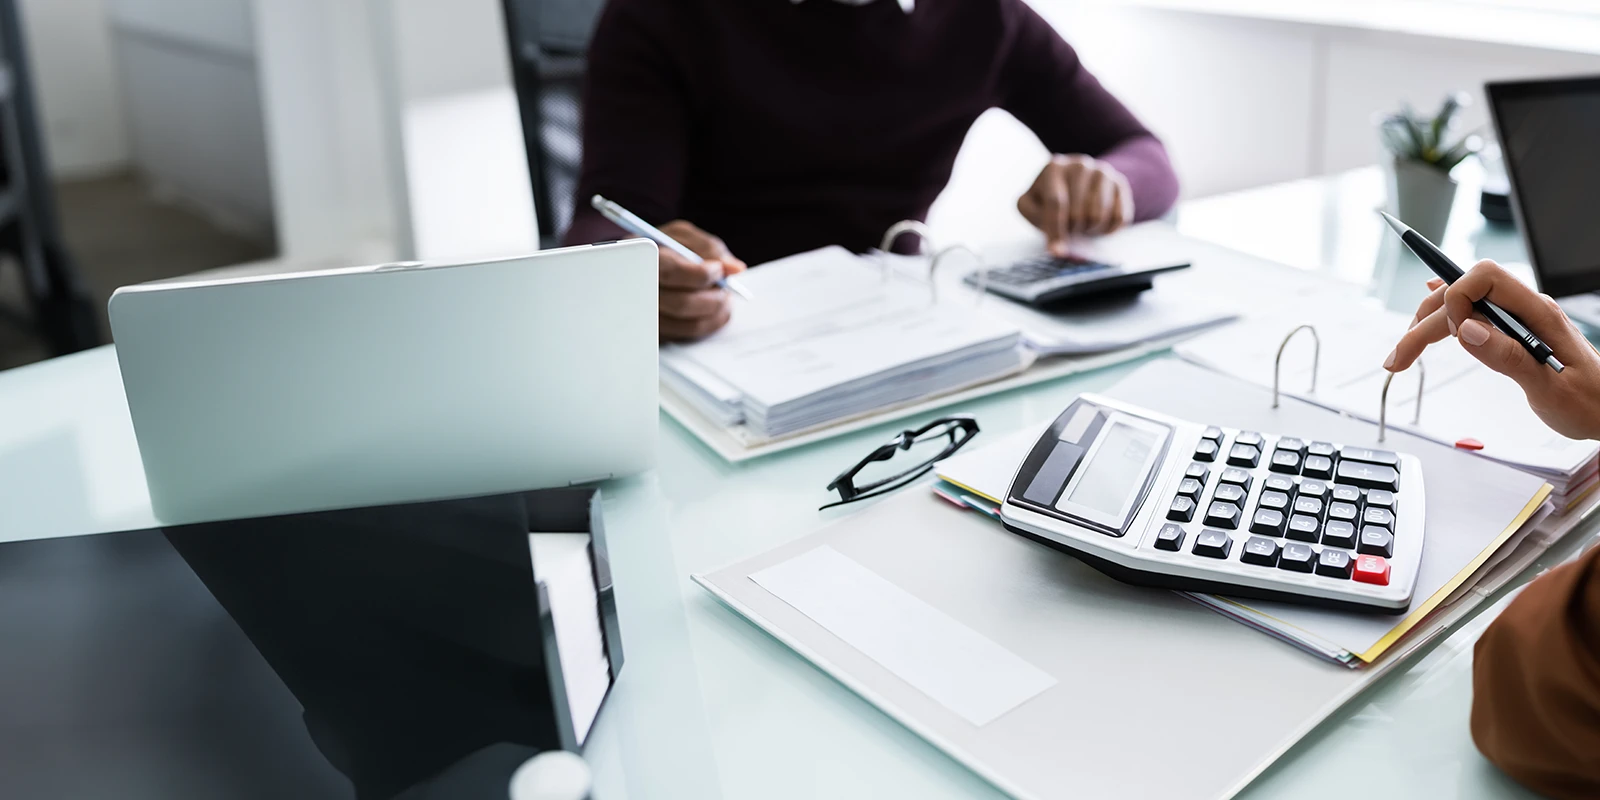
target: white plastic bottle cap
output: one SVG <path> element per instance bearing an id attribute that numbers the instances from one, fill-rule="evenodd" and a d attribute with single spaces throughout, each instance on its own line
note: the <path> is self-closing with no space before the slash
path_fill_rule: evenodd
<path id="1" fill-rule="evenodd" d="M 588 800 L 592 786 L 591 774 L 585 761 L 578 755 L 564 751 L 552 751 L 539 754 L 525 762 L 513 775 L 510 782 L 510 800 Z"/>

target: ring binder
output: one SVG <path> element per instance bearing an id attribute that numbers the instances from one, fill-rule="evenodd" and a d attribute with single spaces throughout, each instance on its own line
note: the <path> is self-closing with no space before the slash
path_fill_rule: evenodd
<path id="1" fill-rule="evenodd" d="M 892 252 L 892 246 L 899 237 L 908 233 L 917 235 L 933 254 L 929 260 L 929 268 L 926 280 L 930 293 L 930 303 L 938 303 L 938 289 L 935 277 L 941 260 L 953 252 L 965 252 L 978 263 L 977 303 L 981 304 L 987 292 L 990 267 L 980 254 L 966 245 L 956 244 L 941 249 L 937 246 L 930 230 L 926 224 L 916 220 L 902 220 L 889 227 L 880 241 L 880 251 L 886 254 Z M 880 259 L 881 274 L 885 285 L 891 278 L 891 270 L 887 261 Z"/>
<path id="2" fill-rule="evenodd" d="M 1386 440 L 1387 425 L 1386 420 L 1388 391 L 1396 373 L 1389 373 L 1384 381 L 1380 399 L 1377 442 L 1382 443 Z M 1412 425 L 1420 424 L 1420 416 L 1421 404 L 1425 390 L 1425 375 L 1426 371 L 1422 361 L 1418 359 L 1415 363 L 1419 378 Z"/>
<path id="3" fill-rule="evenodd" d="M 1317 379 L 1320 367 L 1320 338 L 1314 326 L 1309 324 L 1302 324 L 1290 331 L 1280 345 L 1274 362 L 1272 408 L 1277 409 L 1280 404 L 1280 377 L 1282 356 L 1287 345 L 1299 331 L 1305 330 L 1311 333 L 1314 343 L 1313 367 L 1310 393 L 1315 394 Z"/>

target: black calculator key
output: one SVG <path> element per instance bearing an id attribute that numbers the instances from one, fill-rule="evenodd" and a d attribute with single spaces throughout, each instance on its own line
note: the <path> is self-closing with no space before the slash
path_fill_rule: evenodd
<path id="1" fill-rule="evenodd" d="M 1326 457 L 1331 457 L 1336 454 L 1337 449 L 1333 444 L 1325 442 L 1311 442 L 1307 448 L 1307 454 L 1312 455 Z"/>
<path id="2" fill-rule="evenodd" d="M 1258 502 L 1259 508 L 1281 511 L 1286 510 L 1289 504 L 1289 496 L 1284 493 L 1276 491 L 1264 491 L 1261 496 Z"/>
<path id="3" fill-rule="evenodd" d="M 1279 449 L 1274 451 L 1269 468 L 1273 472 L 1289 474 L 1297 474 L 1300 469 L 1301 458 L 1297 452 Z"/>
<path id="4" fill-rule="evenodd" d="M 1221 474 L 1219 479 L 1220 483 L 1237 485 L 1248 491 L 1252 484 L 1252 477 L 1249 472 L 1238 468 L 1227 468 Z"/>
<path id="5" fill-rule="evenodd" d="M 1193 479 L 1204 483 L 1209 476 L 1209 470 L 1204 464 L 1198 463 L 1192 463 L 1186 468 L 1185 477 Z"/>
<path id="6" fill-rule="evenodd" d="M 1259 537 L 1252 537 L 1246 541 L 1242 549 L 1240 560 L 1245 563 L 1269 567 L 1277 566 L 1280 548 L 1279 543 L 1273 540 Z"/>
<path id="7" fill-rule="evenodd" d="M 1209 505 L 1204 521 L 1205 525 L 1221 528 L 1232 529 L 1237 529 L 1242 512 L 1240 506 L 1227 502 L 1213 502 Z"/>
<path id="8" fill-rule="evenodd" d="M 1166 518 L 1170 520 L 1185 522 L 1192 520 L 1197 506 L 1195 500 L 1182 496 L 1174 497 Z"/>
<path id="9" fill-rule="evenodd" d="M 1358 516 L 1358 509 L 1354 504 L 1346 502 L 1341 502 L 1337 500 L 1328 505 L 1328 519 L 1331 521 L 1338 521 L 1354 523 Z"/>
<path id="10" fill-rule="evenodd" d="M 1264 482 L 1264 491 L 1278 492 L 1286 494 L 1293 494 L 1295 489 L 1295 484 L 1292 479 L 1279 475 L 1269 475 Z"/>
<path id="11" fill-rule="evenodd" d="M 1362 517 L 1362 523 L 1366 525 L 1392 529 L 1395 522 L 1394 513 L 1385 508 L 1368 506 L 1364 511 Z"/>
<path id="12" fill-rule="evenodd" d="M 1306 515 L 1315 518 L 1320 519 L 1324 508 L 1324 504 L 1322 500 L 1314 497 L 1302 496 L 1295 500 L 1293 509 L 1296 514 Z"/>
<path id="13" fill-rule="evenodd" d="M 1242 506 L 1247 493 L 1242 487 L 1232 484 L 1220 484 L 1216 489 L 1213 495 L 1213 500 L 1220 501 Z"/>
<path id="14" fill-rule="evenodd" d="M 1222 559 L 1227 558 L 1231 548 L 1231 538 L 1224 531 L 1207 529 L 1202 531 L 1196 538 L 1193 551 L 1197 555 Z"/>
<path id="15" fill-rule="evenodd" d="M 1305 444 L 1301 439 L 1290 437 L 1282 437 L 1276 443 L 1275 448 L 1279 450 L 1289 450 L 1298 454 L 1305 450 Z"/>
<path id="16" fill-rule="evenodd" d="M 1341 486 L 1335 485 L 1332 490 L 1332 497 L 1333 501 L 1355 504 L 1360 502 L 1361 496 L 1360 490 L 1354 487 L 1348 486 Z"/>
<path id="17" fill-rule="evenodd" d="M 1309 545 L 1297 543 L 1286 543 L 1282 549 L 1278 565 L 1280 569 L 1306 573 L 1313 571 L 1317 553 Z"/>
<path id="18" fill-rule="evenodd" d="M 1265 442 L 1264 438 L 1260 433 L 1247 431 L 1239 433 L 1235 440 L 1236 443 L 1251 446 L 1258 448 L 1264 446 Z"/>
<path id="19" fill-rule="evenodd" d="M 1341 460 L 1337 467 L 1336 478 L 1339 482 L 1369 489 L 1379 489 L 1392 492 L 1398 490 L 1398 471 L 1393 467 L 1355 461 Z"/>
<path id="20" fill-rule="evenodd" d="M 1185 536 L 1185 531 L 1181 526 L 1171 523 L 1166 523 L 1158 531 L 1154 544 L 1157 549 L 1176 552 L 1180 550 Z"/>
<path id="21" fill-rule="evenodd" d="M 1304 497 L 1325 498 L 1329 491 L 1327 484 L 1316 480 L 1304 480 L 1300 483 L 1299 490 L 1300 496 Z"/>
<path id="22" fill-rule="evenodd" d="M 1204 488 L 1201 482 L 1191 478 L 1186 478 L 1181 481 L 1177 490 L 1178 495 L 1187 497 L 1196 501 Z"/>
<path id="23" fill-rule="evenodd" d="M 1374 489 L 1367 492 L 1366 497 L 1366 502 L 1368 507 L 1376 507 L 1388 509 L 1392 511 L 1394 507 L 1395 498 L 1392 492 Z"/>
<path id="24" fill-rule="evenodd" d="M 1300 514 L 1295 514 L 1290 517 L 1287 529 L 1287 537 L 1296 540 L 1314 543 L 1318 541 L 1321 524 L 1316 518 Z"/>
<path id="25" fill-rule="evenodd" d="M 1383 528 L 1367 526 L 1362 529 L 1357 549 L 1360 554 L 1379 555 L 1392 558 L 1394 550 L 1394 537 L 1391 532 Z"/>
<path id="26" fill-rule="evenodd" d="M 1349 549 L 1356 547 L 1356 529 L 1352 523 L 1340 521 L 1329 521 L 1324 528 L 1321 543 L 1328 546 Z"/>
<path id="27" fill-rule="evenodd" d="M 1324 549 L 1321 553 L 1316 566 L 1317 575 L 1343 579 L 1350 579 L 1354 566 L 1354 560 L 1350 553 L 1342 550 L 1330 549 Z"/>
<path id="28" fill-rule="evenodd" d="M 1238 467 L 1254 467 L 1258 465 L 1261 453 L 1257 447 L 1246 444 L 1236 443 L 1230 450 L 1227 460 L 1230 465 Z"/>
<path id="29" fill-rule="evenodd" d="M 1342 461 L 1351 461 L 1393 467 L 1399 464 L 1399 456 L 1393 452 L 1348 446 L 1341 448 L 1340 457 Z"/>
<path id="30" fill-rule="evenodd" d="M 1334 471 L 1333 460 L 1327 456 L 1309 455 L 1305 458 L 1303 470 L 1306 476 L 1321 479 L 1332 479 Z"/>
<path id="31" fill-rule="evenodd" d="M 1219 451 L 1219 446 L 1217 442 L 1210 440 L 1202 439 L 1198 444 L 1194 453 L 1194 457 L 1197 461 L 1208 462 L 1214 461 Z"/>
<path id="32" fill-rule="evenodd" d="M 1221 429 L 1215 426 L 1211 426 L 1206 428 L 1202 434 L 1202 438 L 1218 442 L 1219 445 L 1224 435 Z"/>
<path id="33" fill-rule="evenodd" d="M 1266 509 L 1257 510 L 1253 517 L 1251 525 L 1251 532 L 1268 536 L 1279 537 L 1283 536 L 1286 521 L 1285 516 L 1281 511 Z"/>

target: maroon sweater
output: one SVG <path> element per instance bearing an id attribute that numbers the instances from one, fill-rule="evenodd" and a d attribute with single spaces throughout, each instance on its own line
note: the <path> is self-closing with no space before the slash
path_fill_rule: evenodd
<path id="1" fill-rule="evenodd" d="M 598 23 L 590 51 L 577 212 L 565 239 L 570 245 L 619 238 L 620 230 L 591 210 L 587 197 L 600 192 L 655 224 L 683 218 L 724 239 L 733 254 L 752 264 L 835 243 L 859 252 L 876 246 L 884 230 L 900 219 L 922 219 L 948 180 L 958 150 L 975 118 L 991 107 L 1003 108 L 1025 124 L 1055 153 L 1082 153 L 1104 159 L 1128 176 L 1138 220 L 1162 215 L 1176 199 L 1177 181 L 1161 143 L 1081 65 L 1074 50 L 1022 0 L 918 0 L 910 15 L 890 0 L 858 6 L 819 0 L 610 0 Z"/>

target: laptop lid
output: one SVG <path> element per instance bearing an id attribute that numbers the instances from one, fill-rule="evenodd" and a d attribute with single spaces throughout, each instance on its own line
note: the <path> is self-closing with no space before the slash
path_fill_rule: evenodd
<path id="1" fill-rule="evenodd" d="M 110 299 L 110 316 L 123 382 L 157 518 L 174 523 L 414 501 L 569 485 L 635 473 L 652 465 L 657 425 L 657 255 L 653 243 L 633 240 L 497 260 L 452 264 L 403 264 L 270 276 L 124 287 Z"/>
<path id="2" fill-rule="evenodd" d="M 1486 92 L 1504 156 L 1516 218 L 1540 289 L 1553 296 L 1562 297 L 1600 290 L 1600 226 L 1595 225 L 1595 208 L 1600 197 L 1600 76 L 1487 84 Z"/>

